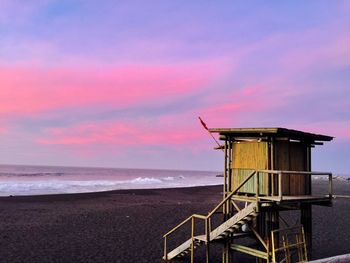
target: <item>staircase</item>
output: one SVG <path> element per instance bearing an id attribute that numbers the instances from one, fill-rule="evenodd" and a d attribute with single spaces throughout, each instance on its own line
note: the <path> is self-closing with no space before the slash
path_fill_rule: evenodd
<path id="1" fill-rule="evenodd" d="M 192 242 L 195 249 L 207 242 L 209 243 L 216 242 L 227 237 L 231 234 L 238 232 L 242 225 L 252 220 L 258 215 L 256 211 L 256 203 L 252 203 L 248 205 L 248 206 L 241 210 L 214 229 L 203 235 L 193 236 L 193 242 L 191 238 L 189 239 L 176 248 L 171 251 L 162 258 L 166 260 L 171 260 L 175 258 L 183 257 L 191 252 Z M 206 221 L 209 217 L 209 216 L 205 218 Z"/>

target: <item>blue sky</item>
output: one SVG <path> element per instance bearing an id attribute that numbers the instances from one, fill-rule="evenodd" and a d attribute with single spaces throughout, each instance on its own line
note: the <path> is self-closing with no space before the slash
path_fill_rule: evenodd
<path id="1" fill-rule="evenodd" d="M 350 88 L 350 3 L 345 1 L 146 1 L 109 1 L 0 0 L 0 144 L 0 163 L 94 166 L 152 168 L 222 170 L 222 155 L 212 150 L 214 143 L 197 121 L 200 115 L 210 127 L 285 127 L 336 136 L 335 140 L 315 150 L 313 169 L 349 173 L 346 163 L 350 152 Z"/>

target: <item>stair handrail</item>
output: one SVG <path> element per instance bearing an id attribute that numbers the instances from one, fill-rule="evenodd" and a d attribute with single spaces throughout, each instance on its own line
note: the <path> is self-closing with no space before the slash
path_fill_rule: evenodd
<path id="1" fill-rule="evenodd" d="M 250 179 L 255 175 L 256 171 L 255 169 L 246 179 L 242 181 L 240 185 L 235 188 L 235 190 L 234 190 L 221 201 L 209 214 L 208 212 L 207 218 L 211 217 L 221 206 L 225 203 L 235 194 L 236 194 L 239 189 Z"/>
<path id="2" fill-rule="evenodd" d="M 167 260 L 167 236 L 174 232 L 182 226 L 188 222 L 191 221 L 191 236 L 192 242 L 191 247 L 195 246 L 194 245 L 193 243 L 194 241 L 194 237 L 195 219 L 203 219 L 205 222 L 205 230 L 207 238 L 208 236 L 208 220 L 207 216 L 205 216 L 197 214 L 194 214 L 192 215 L 183 221 L 178 225 L 172 229 L 164 235 L 163 234 L 164 242 L 164 259 Z"/>
<path id="3" fill-rule="evenodd" d="M 188 222 L 193 218 L 196 218 L 206 220 L 207 218 L 206 216 L 197 214 L 194 214 L 190 216 L 184 220 L 179 224 L 172 229 L 170 231 L 163 235 L 164 239 L 166 237 L 175 231 Z"/>
<path id="4" fill-rule="evenodd" d="M 256 172 L 255 170 L 244 180 L 243 180 L 241 184 L 233 191 L 222 200 L 211 212 L 209 212 L 207 216 L 196 214 L 191 215 L 176 226 L 164 235 L 162 236 L 165 237 L 169 235 L 185 224 L 193 218 L 194 216 L 201 219 L 206 220 L 212 216 L 217 210 L 233 196 L 249 179 L 253 177 Z"/>
<path id="5" fill-rule="evenodd" d="M 329 186 L 329 198 L 332 198 L 333 194 L 332 173 L 328 172 L 299 171 L 270 170 L 253 170 L 235 189 L 231 192 L 213 209 L 206 216 L 204 215 L 194 214 L 187 218 L 164 235 L 164 259 L 167 260 L 167 237 L 185 224 L 191 220 L 192 221 L 191 228 L 191 237 L 192 241 L 191 246 L 191 259 L 193 259 L 194 242 L 195 238 L 195 218 L 201 219 L 205 221 L 205 235 L 206 237 L 205 242 L 207 243 L 211 241 L 210 235 L 211 231 L 211 217 L 229 200 L 237 193 L 239 189 L 243 187 L 245 183 L 249 180 L 255 175 L 257 176 L 256 181 L 255 187 L 256 203 L 261 196 L 259 192 L 259 173 L 278 174 L 278 187 L 277 191 L 281 202 L 283 193 L 282 188 L 282 174 L 290 174 L 315 175 L 323 175 L 328 176 Z M 253 201 L 248 201 L 249 202 L 255 202 Z"/>
<path id="6" fill-rule="evenodd" d="M 212 215 L 216 213 L 216 211 L 232 197 L 244 184 L 256 174 L 256 170 L 254 170 L 248 177 L 241 182 L 239 186 L 222 200 L 207 216 L 196 214 L 191 215 L 164 235 L 163 234 L 164 242 L 164 257 L 166 260 L 167 254 L 167 246 L 166 248 L 167 241 L 167 237 L 181 227 L 187 223 L 187 222 L 192 221 L 192 230 L 193 228 L 193 220 L 196 218 L 205 220 L 205 226 L 206 224 L 205 231 L 205 235 L 208 243 L 210 241 L 210 237 L 209 233 L 211 230 L 209 226 L 210 224 L 209 220 L 211 219 Z M 194 239 L 193 233 L 191 236 L 192 240 Z"/>
<path id="7" fill-rule="evenodd" d="M 207 216 L 196 214 L 191 215 L 165 234 L 164 236 L 163 234 L 164 242 L 164 259 L 167 260 L 167 237 L 185 224 L 190 221 L 192 221 L 191 227 L 192 229 L 191 233 L 192 245 L 190 246 L 193 246 L 194 234 L 194 219 L 196 218 L 205 220 L 205 230 L 206 242 L 210 242 L 210 236 L 211 226 L 210 228 L 211 223 L 210 222 L 212 215 L 216 213 L 218 209 L 230 199 L 244 184 L 254 176 L 257 172 L 255 169 L 251 174 L 249 174 L 247 178 L 241 182 L 239 186 L 236 187 L 234 191 L 233 191 L 228 195 L 210 212 L 209 212 Z M 191 256 L 193 257 L 192 251 Z"/>

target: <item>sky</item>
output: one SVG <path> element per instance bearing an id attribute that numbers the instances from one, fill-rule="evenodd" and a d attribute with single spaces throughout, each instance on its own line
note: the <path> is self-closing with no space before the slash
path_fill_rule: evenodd
<path id="1" fill-rule="evenodd" d="M 283 127 L 334 136 L 334 140 L 313 150 L 313 170 L 318 170 L 349 174 L 350 134 L 350 1 L 329 0 L 289 1 L 185 1 L 43 0 L 0 0 L 0 164 L 50 165 L 208 170 L 223 170 L 223 152 L 213 150 L 215 143 L 198 121 L 198 116 L 202 117 L 208 127 Z"/>

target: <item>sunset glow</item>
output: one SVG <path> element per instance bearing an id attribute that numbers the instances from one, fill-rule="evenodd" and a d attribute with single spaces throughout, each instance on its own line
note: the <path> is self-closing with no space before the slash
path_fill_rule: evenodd
<path id="1" fill-rule="evenodd" d="M 299 3 L 292 1 L 247 2 L 243 1 L 204 2 L 132 1 L 72 1 L 36 0 L 32 1 L 0 0 L 0 127 L 1 163 L 155 168 L 221 170 L 221 154 L 213 150 L 215 144 L 197 120 L 202 117 L 209 127 L 283 127 L 336 136 L 334 142 L 327 144 L 317 153 L 313 168 L 347 173 L 345 158 L 350 155 L 350 5 L 345 1 L 310 1 Z M 335 158 L 338 149 L 340 157 Z"/>

